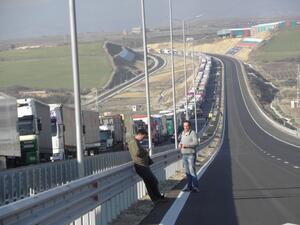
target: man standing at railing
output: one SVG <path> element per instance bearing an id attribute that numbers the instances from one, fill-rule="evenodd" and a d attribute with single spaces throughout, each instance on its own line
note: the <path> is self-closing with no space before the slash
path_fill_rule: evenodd
<path id="1" fill-rule="evenodd" d="M 185 120 L 183 124 L 183 129 L 184 129 L 181 136 L 181 140 L 179 144 L 179 147 L 181 150 L 184 168 L 187 178 L 188 183 L 187 186 L 181 191 L 190 191 L 199 192 L 198 181 L 195 167 L 196 161 L 196 148 L 198 144 L 198 141 L 196 133 L 192 130 L 191 129 L 191 125 L 190 121 Z"/>
<path id="2" fill-rule="evenodd" d="M 158 186 L 158 181 L 154 174 L 152 172 L 149 166 L 153 163 L 150 157 L 149 158 L 149 153 L 147 149 L 143 148 L 140 143 L 147 135 L 147 131 L 143 129 L 139 129 L 133 139 L 128 142 L 128 148 L 132 159 L 134 163 L 134 168 L 137 173 L 143 180 L 146 186 L 147 190 L 148 193 L 152 201 L 155 203 L 166 201 L 165 197 L 160 192 Z"/>

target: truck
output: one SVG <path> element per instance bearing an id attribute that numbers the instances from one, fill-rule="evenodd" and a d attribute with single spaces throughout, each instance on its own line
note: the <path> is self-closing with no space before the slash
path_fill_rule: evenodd
<path id="1" fill-rule="evenodd" d="M 165 117 L 166 119 L 166 123 L 167 135 L 169 139 L 169 141 L 170 139 L 173 143 L 175 135 L 174 132 L 174 113 L 170 110 L 168 111 L 160 111 L 159 113 Z M 183 122 L 185 119 L 185 109 L 177 109 L 176 112 L 177 131 L 177 133 L 182 131 L 182 126 Z"/>
<path id="2" fill-rule="evenodd" d="M 50 108 L 51 116 L 51 126 L 52 142 L 53 150 L 51 160 L 52 161 L 62 160 L 72 158 L 77 155 L 73 152 L 76 152 L 76 134 L 75 113 L 74 108 L 65 105 L 59 104 L 49 104 Z"/>
<path id="3" fill-rule="evenodd" d="M 111 125 L 107 124 L 104 124 L 99 126 L 100 142 L 101 143 L 100 150 L 103 151 L 111 150 L 113 147 L 113 140 L 112 129 Z"/>
<path id="4" fill-rule="evenodd" d="M 17 103 L 16 99 L 3 93 L 0 93 L 0 150 L 0 170 L 8 169 L 9 165 L 8 163 L 9 159 L 13 159 L 16 157 L 21 157 L 21 152 L 19 138 L 19 134 L 17 126 L 17 118 L 18 120 L 17 111 Z"/>
<path id="5" fill-rule="evenodd" d="M 104 115 L 99 117 L 100 119 L 100 125 L 102 126 L 106 126 L 107 129 L 110 130 L 112 139 L 113 139 L 112 150 L 116 151 L 125 150 L 126 130 L 124 123 L 124 115 L 122 114 L 116 114 L 112 115 L 111 113 L 105 113 Z M 108 142 L 110 142 L 110 136 L 108 135 L 106 140 L 104 140 L 104 141 L 108 147 Z M 100 135 L 104 132 L 102 128 L 102 132 L 100 129 Z"/>
<path id="6" fill-rule="evenodd" d="M 151 115 L 150 121 L 151 133 L 152 143 L 155 145 L 159 144 L 160 136 L 160 134 L 157 126 L 157 122 Z M 141 120 L 145 125 L 144 129 L 148 130 L 149 123 L 147 115 L 133 115 L 132 118 L 133 122 L 133 126 L 136 127 L 137 127 L 137 124 L 141 124 Z"/>
<path id="7" fill-rule="evenodd" d="M 101 146 L 100 142 L 99 129 L 100 124 L 99 121 L 99 113 L 95 111 L 82 110 L 83 131 L 83 141 L 84 145 L 83 146 L 85 155 L 94 155 L 99 153 L 100 146 Z"/>
<path id="8" fill-rule="evenodd" d="M 50 157 L 52 154 L 51 124 L 50 115 L 50 109 L 48 105 L 37 100 L 32 98 L 28 98 L 24 99 L 17 99 L 18 127 L 20 136 L 21 158 L 16 158 L 16 166 L 35 164 L 41 162 L 46 162 L 50 161 Z"/>
<path id="9" fill-rule="evenodd" d="M 155 114 L 150 116 L 154 119 L 157 132 L 158 136 L 158 143 L 162 143 L 166 141 L 167 139 L 167 135 L 166 120 L 166 116 L 164 115 Z"/>
<path id="10" fill-rule="evenodd" d="M 61 104 L 50 104 L 51 118 L 52 143 L 53 147 L 51 161 L 54 161 L 67 159 L 76 158 L 77 151 L 76 136 L 75 111 L 73 107 Z M 82 137 L 84 153 L 86 155 L 92 155 L 97 154 L 100 147 L 100 138 L 98 135 L 99 130 L 99 126 L 98 113 L 93 111 L 88 111 L 82 110 L 82 128 L 83 132 Z"/>

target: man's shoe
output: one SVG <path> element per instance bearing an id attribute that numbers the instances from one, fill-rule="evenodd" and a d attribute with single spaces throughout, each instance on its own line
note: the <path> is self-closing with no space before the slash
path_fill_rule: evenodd
<path id="1" fill-rule="evenodd" d="M 192 188 L 190 187 L 186 187 L 181 190 L 184 192 L 188 192 L 192 191 Z"/>
<path id="2" fill-rule="evenodd" d="M 200 192 L 199 188 L 197 187 L 193 187 L 193 192 L 198 192 L 196 193 Z"/>
<path id="3" fill-rule="evenodd" d="M 168 201 L 168 198 L 164 197 L 162 198 L 160 198 L 152 202 L 154 202 L 154 204 L 164 203 Z"/>

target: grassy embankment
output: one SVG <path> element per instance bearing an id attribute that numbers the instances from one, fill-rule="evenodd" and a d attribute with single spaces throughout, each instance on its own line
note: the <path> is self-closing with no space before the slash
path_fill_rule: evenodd
<path id="1" fill-rule="evenodd" d="M 52 88 L 50 89 L 63 88 L 70 89 L 73 87 L 72 78 L 72 73 L 71 50 L 70 46 L 55 46 L 53 47 L 44 47 L 36 49 L 14 50 L 0 52 L 0 87 L 6 87 L 19 85 L 22 86 L 34 88 Z M 81 88 L 102 87 L 108 80 L 112 71 L 112 67 L 105 51 L 102 47 L 102 43 L 83 43 L 79 45 L 79 52 L 80 72 Z"/>
<path id="2" fill-rule="evenodd" d="M 298 28 L 289 28 L 281 30 L 273 37 L 263 46 L 256 51 L 254 60 L 258 62 L 270 62 L 286 60 L 291 60 L 296 59 L 300 57 L 300 29 Z"/>

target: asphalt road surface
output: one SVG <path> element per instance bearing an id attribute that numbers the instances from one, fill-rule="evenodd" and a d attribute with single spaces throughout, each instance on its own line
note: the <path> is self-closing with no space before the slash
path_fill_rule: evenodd
<path id="1" fill-rule="evenodd" d="M 242 97 L 238 75 L 241 80 L 241 68 L 235 60 L 225 57 L 221 57 L 225 67 L 225 101 L 226 110 L 225 117 L 226 125 L 223 145 L 214 160 L 200 179 L 200 192 L 182 196 L 175 201 L 180 201 L 186 197 L 187 199 L 182 209 L 170 212 L 175 223 L 162 223 L 166 210 L 163 206 L 157 206 L 141 224 L 188 225 L 266 225 L 300 224 L 300 149 L 295 146 L 300 141 L 283 134 L 281 137 L 279 132 L 267 124 L 262 125 L 268 132 L 276 134 L 276 138 L 271 136 L 257 125 L 250 116 Z M 290 145 L 284 141 L 289 141 L 295 145 Z M 258 124 L 263 118 L 257 118 Z M 255 110 L 248 105 L 250 111 Z M 171 207 L 169 202 L 165 207 Z M 283 142 L 277 138 L 284 138 Z"/>

